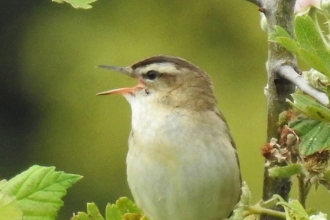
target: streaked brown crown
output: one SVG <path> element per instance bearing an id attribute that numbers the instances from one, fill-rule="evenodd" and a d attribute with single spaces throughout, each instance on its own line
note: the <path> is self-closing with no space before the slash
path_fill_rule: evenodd
<path id="1" fill-rule="evenodd" d="M 196 66 L 190 62 L 184 59 L 177 57 L 162 55 L 156 55 L 140 61 L 132 65 L 132 69 L 137 69 L 137 68 L 145 66 L 156 63 L 171 63 L 175 64 L 178 68 L 186 68 L 191 70 L 192 71 L 201 72 L 201 70 Z"/>

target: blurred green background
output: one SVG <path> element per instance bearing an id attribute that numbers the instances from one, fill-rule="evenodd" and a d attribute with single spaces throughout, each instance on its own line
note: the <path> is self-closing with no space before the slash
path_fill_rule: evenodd
<path id="1" fill-rule="evenodd" d="M 181 1 L 177 0 L 138 0 L 123 1 L 115 0 L 94 2 L 92 10 L 76 10 L 67 4 L 52 3 L 48 0 L 13 0 L 0 2 L 1 18 L 0 46 L 1 60 L 0 91 L 1 95 L 0 118 L 0 140 L 0 178 L 9 178 L 35 164 L 56 166 L 58 170 L 84 175 L 84 179 L 69 189 L 68 194 L 64 199 L 65 205 L 61 210 L 58 219 L 69 219 L 73 213 L 85 209 L 86 202 L 95 202 L 103 211 L 107 202 L 113 202 L 120 196 L 131 196 L 126 182 L 125 165 L 125 157 L 127 150 L 127 140 L 130 129 L 130 107 L 122 96 L 95 97 L 97 92 L 124 86 L 135 85 L 134 81 L 115 73 L 95 68 L 97 64 L 127 65 L 152 55 L 167 54 L 186 58 L 199 66 L 211 75 L 220 108 L 226 116 L 237 143 L 243 177 L 250 187 L 255 201 L 261 199 L 263 171 L 263 159 L 260 155 L 260 147 L 265 143 L 266 125 L 266 101 L 262 91 L 266 81 L 265 64 L 267 53 L 267 40 L 265 34 L 259 27 L 259 14 L 256 7 L 242 0 Z M 330 197 L 321 186 L 317 191 L 313 190 L 307 204 L 330 214 L 329 202 Z M 293 189 L 292 197 L 298 196 Z"/>

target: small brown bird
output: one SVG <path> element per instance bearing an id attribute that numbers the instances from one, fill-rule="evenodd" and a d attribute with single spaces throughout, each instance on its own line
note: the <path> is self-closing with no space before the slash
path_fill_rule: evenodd
<path id="1" fill-rule="evenodd" d="M 241 177 L 239 164 L 234 143 L 225 119 L 216 107 L 217 102 L 213 92 L 210 77 L 202 70 L 193 64 L 181 58 L 160 55 L 148 58 L 127 67 L 104 66 L 100 67 L 120 72 L 137 80 L 139 84 L 135 87 L 117 89 L 99 93 L 99 95 L 116 94 L 122 94 L 130 103 L 132 111 L 132 128 L 129 139 L 129 149 L 127 157 L 127 173 L 128 183 L 136 203 L 150 220 L 219 220 L 229 216 L 240 197 Z"/>

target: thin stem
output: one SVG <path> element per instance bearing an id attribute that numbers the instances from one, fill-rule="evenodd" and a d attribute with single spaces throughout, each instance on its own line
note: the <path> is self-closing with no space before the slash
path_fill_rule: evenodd
<path id="1" fill-rule="evenodd" d="M 298 180 L 298 187 L 299 195 L 298 197 L 299 201 L 304 208 L 306 208 L 306 200 L 311 187 L 310 184 L 305 184 L 305 180 L 304 182 L 305 176 L 302 174 L 301 174 L 297 176 Z"/>
<path id="2" fill-rule="evenodd" d="M 250 215 L 255 214 L 260 215 L 265 214 L 263 215 L 273 216 L 279 218 L 286 219 L 286 214 L 283 212 L 277 211 L 270 209 L 265 208 L 258 206 L 250 206 L 245 209 L 247 210 L 243 212 L 242 217 L 244 218 Z"/>

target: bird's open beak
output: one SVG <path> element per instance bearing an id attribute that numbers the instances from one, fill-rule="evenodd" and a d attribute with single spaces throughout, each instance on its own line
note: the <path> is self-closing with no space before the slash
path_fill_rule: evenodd
<path id="1" fill-rule="evenodd" d="M 97 95 L 101 95 L 120 94 L 133 94 L 133 92 L 142 88 L 143 88 L 143 86 L 142 82 L 139 81 L 138 85 L 134 87 L 128 88 L 123 88 L 115 89 L 98 93 L 97 94 Z M 137 78 L 130 67 L 119 67 L 115 66 L 99 65 L 98 67 L 119 72 L 129 76 L 133 78 Z"/>

